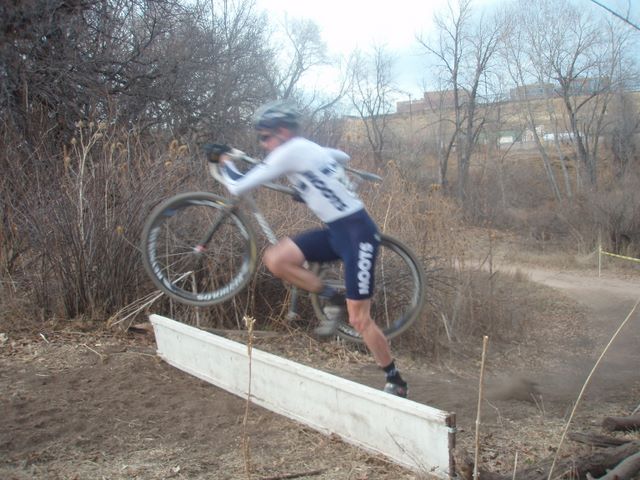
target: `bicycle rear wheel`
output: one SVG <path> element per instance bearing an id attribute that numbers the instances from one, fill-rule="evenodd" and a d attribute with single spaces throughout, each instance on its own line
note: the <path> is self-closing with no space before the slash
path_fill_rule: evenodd
<path id="1" fill-rule="evenodd" d="M 371 299 L 371 316 L 387 338 L 391 339 L 401 334 L 419 317 L 425 302 L 424 283 L 424 273 L 419 263 L 411 251 L 399 241 L 383 234 L 375 265 L 375 284 L 374 293 Z M 341 291 L 345 289 L 343 264 L 339 261 L 312 265 L 312 269 L 325 283 Z M 362 336 L 346 321 L 338 325 L 337 334 L 347 340 L 359 343 L 363 342 Z M 312 293 L 311 298 L 315 314 L 320 319 L 326 318 L 323 311 L 326 300 Z"/>
<path id="2" fill-rule="evenodd" d="M 255 234 L 246 219 L 228 200 L 207 192 L 191 192 L 175 196 L 158 205 L 149 216 L 142 233 L 142 253 L 144 268 L 159 289 L 177 301 L 194 306 L 209 306 L 233 297 L 246 285 L 255 270 L 257 253 Z"/>

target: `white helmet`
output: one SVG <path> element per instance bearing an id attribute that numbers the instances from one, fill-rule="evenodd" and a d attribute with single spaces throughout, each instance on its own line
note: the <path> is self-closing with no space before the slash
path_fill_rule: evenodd
<path id="1" fill-rule="evenodd" d="M 256 130 L 262 129 L 271 130 L 282 127 L 294 130 L 299 127 L 301 114 L 293 104 L 285 101 L 274 101 L 264 105 L 257 110 L 253 118 L 253 125 Z"/>

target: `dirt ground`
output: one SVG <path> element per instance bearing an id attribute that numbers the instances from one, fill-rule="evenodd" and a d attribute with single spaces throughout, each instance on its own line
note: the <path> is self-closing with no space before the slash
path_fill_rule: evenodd
<path id="1" fill-rule="evenodd" d="M 153 336 L 142 333 L 83 332 L 72 325 L 62 329 L 43 328 L 36 332 L 0 331 L 0 350 L 0 479 L 286 479 L 423 479 L 427 475 L 406 470 L 331 437 L 327 437 L 253 405 L 247 409 L 246 402 L 167 365 L 155 356 Z M 549 310 L 527 339 L 498 347 L 490 341 L 480 435 L 482 467 L 506 474 L 513 469 L 517 451 L 518 465 L 531 465 L 554 454 L 576 398 L 598 356 L 640 297 L 640 277 L 605 274 L 599 279 L 596 271 L 560 271 L 519 267 L 534 281 L 563 294 L 562 299 L 539 307 Z M 395 353 L 410 384 L 411 400 L 457 413 L 459 451 L 473 452 L 480 360 L 478 347 L 472 351 L 454 351 L 434 365 Z M 640 405 L 640 313 L 637 309 L 595 372 L 576 411 L 570 431 L 599 432 L 603 416 L 629 414 Z M 367 356 L 333 343 L 320 344 L 300 334 L 257 339 L 255 346 L 378 388 L 382 386 L 382 376 Z M 566 441 L 560 448 L 560 458 L 576 454 L 583 448 Z"/>

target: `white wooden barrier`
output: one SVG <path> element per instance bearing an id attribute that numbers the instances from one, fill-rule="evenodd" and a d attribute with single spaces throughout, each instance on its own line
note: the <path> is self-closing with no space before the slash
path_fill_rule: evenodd
<path id="1" fill-rule="evenodd" d="M 448 477 L 454 471 L 452 455 L 455 439 L 455 415 L 405 399 L 290 361 L 253 348 L 251 358 L 251 402 L 295 420 L 326 434 L 335 433 L 347 442 L 387 457 L 399 464 L 417 471 L 431 473 L 439 477 Z M 156 338 L 158 355 L 168 363 L 199 378 L 246 399 L 249 386 L 249 358 L 247 346 L 158 315 L 150 315 Z"/>

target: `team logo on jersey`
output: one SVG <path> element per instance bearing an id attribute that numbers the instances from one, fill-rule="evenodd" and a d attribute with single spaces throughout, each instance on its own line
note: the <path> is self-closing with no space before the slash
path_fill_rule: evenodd
<path id="1" fill-rule="evenodd" d="M 316 176 L 313 172 L 308 171 L 303 173 L 303 174 L 315 188 L 317 188 L 325 198 L 327 198 L 332 205 L 339 211 L 346 210 L 347 206 L 326 184 L 323 180 Z"/>
<path id="2" fill-rule="evenodd" d="M 337 165 L 334 161 L 322 169 L 321 171 L 324 175 L 329 176 L 335 174 L 337 170 Z"/>
<path id="3" fill-rule="evenodd" d="M 371 270 L 373 266 L 373 262 L 374 246 L 368 242 L 362 242 L 359 244 L 358 257 L 358 272 L 357 276 L 358 280 L 358 286 L 359 294 L 364 295 L 370 295 L 370 290 Z"/>

